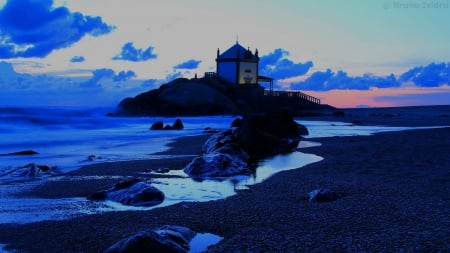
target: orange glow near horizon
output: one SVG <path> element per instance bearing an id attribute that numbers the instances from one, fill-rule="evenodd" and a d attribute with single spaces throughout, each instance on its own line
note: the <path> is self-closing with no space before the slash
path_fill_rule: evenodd
<path id="1" fill-rule="evenodd" d="M 304 91 L 308 94 L 321 99 L 321 104 L 328 104 L 335 107 L 342 108 L 350 108 L 363 106 L 374 107 L 386 107 L 409 106 L 432 105 L 437 105 L 450 104 L 450 85 L 444 85 L 444 86 L 428 88 L 416 87 L 383 88 L 376 88 L 368 90 L 342 90 L 320 91 Z"/>

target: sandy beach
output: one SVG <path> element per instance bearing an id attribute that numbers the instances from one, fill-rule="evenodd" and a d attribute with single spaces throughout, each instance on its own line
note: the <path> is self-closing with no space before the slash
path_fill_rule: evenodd
<path id="1" fill-rule="evenodd" d="M 28 224 L 0 224 L 0 244 L 6 244 L 6 250 L 17 250 L 21 252 L 102 252 L 117 241 L 130 236 L 141 230 L 149 230 L 168 224 L 188 227 L 195 231 L 212 233 L 225 238 L 217 244 L 210 247 L 207 252 L 450 252 L 450 155 L 450 127 L 442 128 L 387 132 L 374 135 L 307 139 L 320 142 L 322 146 L 306 148 L 300 151 L 322 156 L 324 160 L 298 169 L 280 172 L 261 183 L 225 199 L 206 202 L 183 202 L 175 205 L 144 211 L 109 212 L 60 221 L 47 221 Z M 310 120 L 328 120 L 350 122 L 355 124 L 405 126 L 450 126 L 450 106 L 431 107 L 383 108 L 365 109 L 343 109 L 341 113 L 304 118 Z M 95 164 L 86 166 L 67 175 L 72 176 L 86 175 L 141 176 L 143 172 L 160 168 L 181 169 L 196 155 L 201 153 L 200 148 L 209 135 L 179 138 L 171 144 L 171 149 L 159 154 L 176 155 L 172 158 Z M 48 198 L 85 197 L 92 192 L 107 188 L 118 180 L 101 178 L 97 180 L 49 182 L 20 195 Z M 335 201 L 324 203 L 310 203 L 307 198 L 308 192 L 321 187 L 336 191 L 341 196 Z"/>

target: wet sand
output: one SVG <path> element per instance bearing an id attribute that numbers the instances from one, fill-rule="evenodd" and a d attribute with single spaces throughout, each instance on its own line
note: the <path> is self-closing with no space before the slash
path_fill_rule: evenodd
<path id="1" fill-rule="evenodd" d="M 143 211 L 112 212 L 60 221 L 49 221 L 20 225 L 16 224 L 0 225 L 0 243 L 8 244 L 10 248 L 33 252 L 102 252 L 115 242 L 144 229 L 152 229 L 166 224 L 186 226 L 198 232 L 208 232 L 224 237 L 220 243 L 209 248 L 209 252 L 415 252 L 450 252 L 450 214 L 450 155 L 450 128 L 431 129 L 381 133 L 371 136 L 363 136 L 320 138 L 313 140 L 321 142 L 323 146 L 301 149 L 306 153 L 313 153 L 324 157 L 323 161 L 294 170 L 280 172 L 262 183 L 251 186 L 249 190 L 225 199 L 210 202 L 180 203 L 172 206 Z M 321 115 L 307 120 L 338 120 L 363 124 L 410 126 L 450 125 L 450 106 L 445 107 L 397 108 L 377 109 L 380 114 L 371 109 L 344 110 L 344 115 Z M 91 165 L 72 173 L 72 175 L 90 175 L 133 176 L 157 168 L 181 169 L 193 157 L 186 156 L 167 159 L 132 161 Z M 104 189 L 112 180 L 88 180 L 80 185 L 56 185 L 46 184 L 30 192 L 21 194 L 55 198 L 74 196 L 84 196 L 96 189 Z M 183 137 L 173 143 L 174 148 L 164 153 L 175 155 L 197 155 L 207 136 Z M 336 201 L 324 203 L 311 203 L 306 199 L 307 192 L 323 187 L 337 192 L 341 197 Z"/>

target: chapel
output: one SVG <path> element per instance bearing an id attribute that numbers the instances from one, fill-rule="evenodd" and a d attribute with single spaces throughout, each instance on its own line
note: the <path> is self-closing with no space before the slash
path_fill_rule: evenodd
<path id="1" fill-rule="evenodd" d="M 221 54 L 219 49 L 217 50 L 216 67 L 216 72 L 217 76 L 222 78 L 230 82 L 238 85 L 247 84 L 256 84 L 258 81 L 258 65 L 259 61 L 258 50 L 256 49 L 254 53 L 248 48 L 246 49 L 237 42 L 231 47 L 227 50 Z"/>

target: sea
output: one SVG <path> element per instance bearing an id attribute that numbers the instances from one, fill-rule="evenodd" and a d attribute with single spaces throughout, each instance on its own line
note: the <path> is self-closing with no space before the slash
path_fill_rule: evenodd
<path id="1" fill-rule="evenodd" d="M 168 149 L 168 144 L 176 138 L 183 136 L 191 136 L 203 134 L 205 128 L 223 130 L 228 128 L 237 116 L 226 115 L 220 116 L 179 117 L 111 117 L 106 114 L 113 112 L 116 108 L 68 107 L 2 107 L 0 111 L 0 155 L 27 150 L 34 150 L 39 154 L 23 156 L 0 156 L 0 224 L 9 223 L 26 223 L 47 220 L 59 220 L 80 216 L 112 211 L 131 210 L 147 210 L 153 208 L 133 207 L 125 206 L 112 202 L 94 202 L 81 198 L 48 199 L 27 197 L 17 197 L 15 193 L 32 188 L 47 181 L 64 179 L 64 173 L 75 170 L 85 165 L 94 163 L 146 159 L 171 158 L 153 154 Z M 191 179 L 181 171 L 171 171 L 167 175 L 176 175 L 180 177 L 158 179 L 151 184 L 163 191 L 166 197 L 165 201 L 156 207 L 166 206 L 181 202 L 215 200 L 233 195 L 238 190 L 263 181 L 279 171 L 294 169 L 322 160 L 320 156 L 310 153 L 307 148 L 322 144 L 307 140 L 316 137 L 368 135 L 384 131 L 396 131 L 410 129 L 405 127 L 363 126 L 340 122 L 301 120 L 297 121 L 306 126 L 310 133 L 300 144 L 301 150 L 289 154 L 273 156 L 260 161 L 254 176 L 239 176 L 222 181 L 208 180 L 198 182 Z M 31 163 L 55 167 L 58 173 L 56 176 L 31 180 L 25 180 L 10 172 L 17 168 Z M 150 126 L 157 121 L 162 121 L 166 124 L 172 124 L 177 118 L 181 119 L 185 128 L 181 130 L 161 131 L 150 131 Z"/>

